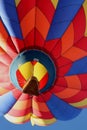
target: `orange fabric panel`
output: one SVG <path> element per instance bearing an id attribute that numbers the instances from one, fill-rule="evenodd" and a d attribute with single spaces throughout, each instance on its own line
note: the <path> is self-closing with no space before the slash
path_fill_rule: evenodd
<path id="1" fill-rule="evenodd" d="M 61 98 L 68 98 L 73 96 L 77 94 L 81 89 L 81 84 L 79 78 L 75 75 L 71 76 L 66 76 L 65 79 L 67 83 L 67 89 L 66 87 L 63 91 L 59 92 L 56 93 L 55 91 L 55 95 L 56 95 Z"/>
<path id="2" fill-rule="evenodd" d="M 72 47 L 74 40 L 74 32 L 73 23 L 71 23 L 71 24 L 66 31 L 63 36 L 61 40 L 62 42 L 62 54 L 66 51 L 71 47 Z"/>
<path id="3" fill-rule="evenodd" d="M 44 39 L 46 39 L 47 34 L 50 26 L 50 24 L 47 19 L 45 15 L 41 12 L 39 8 L 37 8 L 36 11 L 37 12 L 36 17 L 36 27 L 37 29 L 41 34 Z"/>
<path id="4" fill-rule="evenodd" d="M 1 21 L 0 22 L 0 39 L 3 39 L 4 38 L 5 42 L 7 40 L 8 36 L 8 35 Z"/>
<path id="5" fill-rule="evenodd" d="M 21 24 L 21 26 L 23 37 L 25 38 L 32 29 L 34 28 L 35 24 L 35 8 L 34 8 L 30 10 L 26 15 L 21 22 L 20 26 Z"/>
<path id="6" fill-rule="evenodd" d="M 77 94 L 80 90 L 68 88 L 67 88 L 62 91 L 54 94 L 57 96 L 58 96 L 58 97 L 63 99 L 64 98 L 69 98 Z"/>
<path id="7" fill-rule="evenodd" d="M 0 46 L 0 56 L 3 54 L 5 54 L 5 52 Z"/>
<path id="8" fill-rule="evenodd" d="M 85 56 L 87 56 L 87 52 L 81 49 L 76 47 L 73 47 L 69 49 L 63 56 L 71 60 L 71 61 L 75 61 L 80 59 L 81 58 Z"/>
<path id="9" fill-rule="evenodd" d="M 80 90 L 81 88 L 81 83 L 78 77 L 74 75 L 75 76 L 66 76 L 65 78 L 67 82 L 67 85 L 69 88 L 78 89 Z"/>

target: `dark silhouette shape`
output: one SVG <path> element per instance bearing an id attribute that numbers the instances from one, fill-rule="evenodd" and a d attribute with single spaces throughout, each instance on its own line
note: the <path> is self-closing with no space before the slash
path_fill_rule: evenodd
<path id="1" fill-rule="evenodd" d="M 23 92 L 29 94 L 29 95 L 33 95 L 38 96 L 39 94 L 38 88 L 39 84 L 39 83 L 36 77 L 33 76 L 32 78 L 28 80 L 24 86 Z"/>

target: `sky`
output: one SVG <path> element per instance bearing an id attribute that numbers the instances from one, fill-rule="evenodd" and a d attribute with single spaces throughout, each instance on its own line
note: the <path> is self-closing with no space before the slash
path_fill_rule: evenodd
<path id="1" fill-rule="evenodd" d="M 1 116 L 0 119 L 0 130 L 54 130 L 52 129 L 59 130 L 87 130 L 87 109 L 85 109 L 80 113 L 81 114 L 72 120 L 68 121 L 58 121 L 50 126 L 41 127 L 39 126 L 32 126 L 31 123 L 27 123 L 22 125 L 16 125 L 9 122 L 5 119 L 3 119 L 5 118 Z"/>

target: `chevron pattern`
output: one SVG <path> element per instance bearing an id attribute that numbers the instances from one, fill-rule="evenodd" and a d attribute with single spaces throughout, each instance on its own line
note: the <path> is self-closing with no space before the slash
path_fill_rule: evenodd
<path id="1" fill-rule="evenodd" d="M 35 125 L 45 126 L 54 123 L 57 119 L 62 120 L 67 120 L 71 119 L 75 117 L 80 113 L 83 108 L 87 108 L 87 64 L 86 66 L 87 60 L 87 0 L 67 0 L 67 2 L 59 0 L 25 0 L 14 0 L 10 1 L 6 0 L 0 0 L 0 69 L 0 110 L 4 115 L 5 118 L 11 122 L 17 124 L 21 124 L 26 122 L 31 121 L 32 125 L 37 124 Z M 36 49 L 45 52 L 53 61 L 55 65 L 56 75 L 55 82 L 51 85 L 49 89 L 43 92 L 38 96 L 31 96 L 24 93 L 13 85 L 11 79 L 9 75 L 10 71 L 10 67 L 15 58 L 23 52 L 27 50 L 31 50 Z M 16 72 L 17 79 L 22 89 L 26 81 L 32 74 L 31 70 L 35 67 L 35 76 L 37 76 L 39 81 L 41 81 L 40 89 L 44 88 L 49 78 L 49 74 L 47 68 L 42 63 L 38 62 L 34 63 L 35 62 L 31 60 L 26 62 L 24 66 L 19 67 Z M 27 73 L 23 70 L 28 66 Z M 39 73 L 44 69 L 45 73 Z M 70 10 L 72 7 L 72 11 Z"/>

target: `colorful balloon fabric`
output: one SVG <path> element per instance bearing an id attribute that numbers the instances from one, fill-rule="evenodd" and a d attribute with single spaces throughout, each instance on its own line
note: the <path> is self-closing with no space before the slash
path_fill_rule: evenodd
<path id="1" fill-rule="evenodd" d="M 21 124 L 26 122 L 31 121 L 32 125 L 47 126 L 57 121 L 55 120 L 62 120 L 64 121 L 72 119 L 80 114 L 83 108 L 87 108 L 87 0 L 25 0 L 0 0 L 0 114 L 2 115 L 9 121 L 16 124 Z"/>

